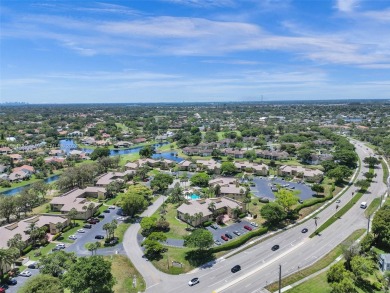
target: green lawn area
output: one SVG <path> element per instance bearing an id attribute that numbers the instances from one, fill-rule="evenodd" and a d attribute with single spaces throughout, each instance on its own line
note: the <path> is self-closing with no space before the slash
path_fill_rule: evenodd
<path id="1" fill-rule="evenodd" d="M 335 259 L 343 253 L 343 244 L 349 245 L 353 242 L 357 240 L 364 232 L 365 234 L 365 229 L 361 229 L 355 231 L 349 236 L 340 244 L 337 246 L 322 258 L 315 263 L 311 266 L 306 268 L 283 279 L 282 280 L 282 287 L 292 284 L 320 270 L 325 268 L 331 264 Z M 278 289 L 278 282 L 276 282 L 271 284 L 266 287 L 269 291 L 274 292 Z"/>
<path id="2" fill-rule="evenodd" d="M 330 293 L 332 290 L 328 283 L 327 284 L 326 272 L 323 272 L 317 276 L 285 292 L 292 293 Z"/>
<path id="3" fill-rule="evenodd" d="M 55 243 L 49 243 L 49 244 L 45 246 L 38 249 L 32 250 L 26 255 L 29 256 L 30 260 L 34 260 L 35 261 L 39 260 L 40 257 L 35 257 L 34 254 L 39 251 L 41 252 L 41 255 L 45 255 L 51 251 L 56 245 Z"/>
<path id="4" fill-rule="evenodd" d="M 83 220 L 76 220 L 76 226 L 67 231 L 63 233 L 61 237 L 57 238 L 57 242 L 58 241 L 66 243 L 74 243 L 74 241 L 67 238 L 71 235 L 76 234 L 77 236 L 77 230 L 81 228 L 84 224 Z"/>
<path id="5" fill-rule="evenodd" d="M 168 203 L 167 206 L 166 220 L 170 223 L 170 229 L 168 232 L 164 233 L 168 238 L 177 239 L 182 239 L 183 237 L 184 236 L 189 234 L 190 233 L 185 230 L 187 228 L 187 224 L 186 224 L 180 220 L 176 219 L 177 211 L 176 213 L 177 205 L 175 204 Z M 156 211 L 156 212 L 152 215 L 158 219 L 160 217 L 160 213 L 161 207 L 160 209 Z"/>
<path id="6" fill-rule="evenodd" d="M 126 126 L 122 123 L 115 123 L 115 124 L 117 128 L 127 132 L 129 131 L 128 127 Z"/>
<path id="7" fill-rule="evenodd" d="M 367 216 L 370 216 L 376 211 L 379 206 L 381 202 L 381 198 L 374 198 L 373 200 L 367 208 L 365 212 L 366 217 Z"/>
<path id="8" fill-rule="evenodd" d="M 126 256 L 120 255 L 114 255 L 105 257 L 106 259 L 111 261 L 112 265 L 111 266 L 111 271 L 116 280 L 116 284 L 114 286 L 113 291 L 116 293 L 131 293 L 144 292 L 146 288 L 145 287 L 145 283 L 142 277 L 131 262 Z M 134 276 L 136 280 L 136 285 L 134 288 L 133 284 Z"/>
<path id="9" fill-rule="evenodd" d="M 161 152 L 166 152 L 171 150 L 175 150 L 175 151 L 177 150 L 177 146 L 176 142 L 172 142 L 174 143 L 170 143 L 157 148 L 156 150 L 160 151 Z M 173 149 L 171 147 L 172 145 Z"/>
<path id="10" fill-rule="evenodd" d="M 383 181 L 386 185 L 387 183 L 387 179 L 389 175 L 389 169 L 388 169 L 386 164 L 383 160 L 383 158 L 381 162 L 381 163 L 383 171 Z"/>
<path id="11" fill-rule="evenodd" d="M 132 153 L 130 154 L 122 155 L 120 156 L 120 160 L 119 164 L 120 166 L 124 166 L 127 162 L 131 162 L 136 160 L 140 158 L 140 157 L 139 153 Z"/>
<path id="12" fill-rule="evenodd" d="M 129 227 L 132 224 L 130 223 L 120 223 L 115 231 L 115 236 L 119 238 L 119 242 L 123 242 L 123 238 L 126 231 Z"/>

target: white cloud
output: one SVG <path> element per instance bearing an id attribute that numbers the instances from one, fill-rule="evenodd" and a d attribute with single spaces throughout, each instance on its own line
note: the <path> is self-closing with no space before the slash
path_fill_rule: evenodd
<path id="1" fill-rule="evenodd" d="M 357 7 L 359 0 L 336 0 L 336 7 L 339 11 L 344 12 L 350 12 L 354 10 Z"/>

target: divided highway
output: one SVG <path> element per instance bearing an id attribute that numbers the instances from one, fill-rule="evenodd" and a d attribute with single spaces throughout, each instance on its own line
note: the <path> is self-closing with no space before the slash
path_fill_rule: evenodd
<path id="1" fill-rule="evenodd" d="M 137 243 L 136 236 L 139 229 L 139 224 L 132 225 L 125 234 L 124 248 L 128 256 L 145 279 L 148 292 L 260 292 L 263 287 L 277 280 L 279 265 L 282 264 L 282 276 L 287 275 L 312 264 L 326 254 L 345 239 L 355 230 L 367 227 L 367 220 L 364 215 L 364 210 L 359 208 L 360 202 L 353 206 L 344 216 L 322 232 L 320 236 L 316 236 L 311 239 L 307 237 L 315 230 L 314 220 L 310 220 L 276 235 L 255 246 L 227 259 L 221 258 L 208 267 L 195 270 L 197 272 L 176 276 L 169 275 L 159 271 L 150 263 L 142 257 L 143 253 Z M 386 192 L 386 185 L 382 182 L 383 171 L 380 166 L 374 171 L 378 174 L 368 191 L 360 201 L 365 201 L 369 204 L 375 197 L 379 197 Z M 332 202 L 318 214 L 318 227 L 336 212 L 336 203 Z M 362 161 L 367 156 L 373 155 L 371 149 L 366 148 L 363 143 L 354 141 L 358 155 Z M 356 187 L 351 186 L 340 198 L 341 202 L 337 204 L 341 207 L 347 203 L 352 197 L 352 192 L 356 192 Z M 149 215 L 161 205 L 162 199 L 160 198 L 143 216 Z M 200 283 L 192 287 L 188 287 L 188 281 L 194 277 L 200 277 Z M 368 167 L 362 165 L 357 179 L 363 179 L 363 174 L 368 171 Z M 242 270 L 234 274 L 229 270 L 236 264 L 241 265 Z M 276 251 L 271 251 L 271 247 L 276 244 L 280 245 L 280 249 Z M 309 233 L 301 233 L 302 228 L 309 228 Z"/>

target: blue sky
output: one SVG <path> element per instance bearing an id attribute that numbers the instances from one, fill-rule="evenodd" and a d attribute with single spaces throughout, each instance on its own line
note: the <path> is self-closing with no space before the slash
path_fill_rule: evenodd
<path id="1" fill-rule="evenodd" d="M 254 101 L 263 96 L 264 101 L 309 99 L 314 100 L 341 99 L 390 98 L 390 0 L 346 0 L 197 0 L 79 1 L 43 1 L 1 0 L 0 5 L 1 10 L 0 49 L 0 102 L 59 103 L 158 102 L 207 101 Z"/>

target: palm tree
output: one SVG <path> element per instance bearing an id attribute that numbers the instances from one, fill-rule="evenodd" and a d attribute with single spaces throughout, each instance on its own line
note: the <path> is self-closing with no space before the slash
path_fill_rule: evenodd
<path id="1" fill-rule="evenodd" d="M 73 220 L 73 226 L 75 226 L 75 219 L 78 213 L 76 209 L 74 208 L 73 208 L 68 212 L 68 216 L 71 221 Z"/>
<path id="2" fill-rule="evenodd" d="M 106 231 L 106 238 L 108 238 L 108 231 L 110 227 L 110 223 L 105 223 L 102 228 L 104 228 L 102 229 Z"/>
<path id="3" fill-rule="evenodd" d="M 236 207 L 232 210 L 234 218 L 237 219 L 241 211 L 241 208 L 238 206 Z"/>
<path id="4" fill-rule="evenodd" d="M 55 227 L 59 234 L 60 231 L 61 232 L 64 227 L 64 224 L 60 222 L 59 222 L 57 223 L 56 223 Z"/>
<path id="5" fill-rule="evenodd" d="M 215 202 L 211 201 L 213 202 L 210 202 L 209 206 L 208 204 L 208 208 L 212 213 L 214 218 L 215 209 L 216 211 L 216 206 Z"/>
<path id="6" fill-rule="evenodd" d="M 0 275 L 2 276 L 4 275 L 4 271 L 10 266 L 11 266 L 15 258 L 12 249 L 1 249 L 0 247 Z"/>
<path id="7" fill-rule="evenodd" d="M 87 208 L 87 210 L 89 213 L 88 212 L 88 217 L 91 217 L 93 215 L 93 211 L 95 207 L 95 204 L 94 203 L 90 203 Z"/>
<path id="8" fill-rule="evenodd" d="M 186 221 L 187 227 L 188 229 L 189 221 L 191 217 L 188 213 L 185 213 L 184 216 L 184 220 Z"/>
<path id="9" fill-rule="evenodd" d="M 22 254 L 22 251 L 26 245 L 25 241 L 22 240 L 22 235 L 18 233 L 19 234 L 13 235 L 15 236 L 7 241 L 7 246 L 11 248 L 13 247 L 14 248 L 18 249 L 19 253 L 18 257 L 19 256 Z"/>

